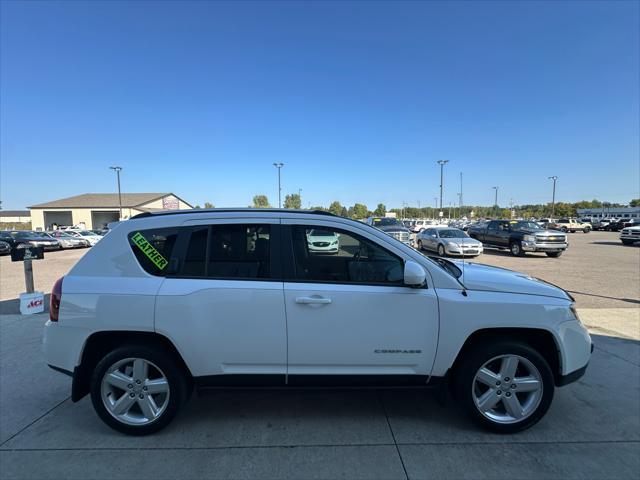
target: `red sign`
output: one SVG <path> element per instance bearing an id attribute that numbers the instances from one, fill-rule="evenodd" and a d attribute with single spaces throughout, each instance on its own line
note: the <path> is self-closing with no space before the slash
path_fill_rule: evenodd
<path id="1" fill-rule="evenodd" d="M 164 197 L 162 200 L 162 208 L 165 209 L 179 209 L 179 200 L 175 197 Z"/>

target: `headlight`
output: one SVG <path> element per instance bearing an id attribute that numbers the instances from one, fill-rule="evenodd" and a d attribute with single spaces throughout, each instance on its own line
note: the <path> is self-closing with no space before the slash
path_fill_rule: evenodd
<path id="1" fill-rule="evenodd" d="M 527 242 L 535 242 L 535 236 L 533 235 L 524 235 L 523 240 Z"/>

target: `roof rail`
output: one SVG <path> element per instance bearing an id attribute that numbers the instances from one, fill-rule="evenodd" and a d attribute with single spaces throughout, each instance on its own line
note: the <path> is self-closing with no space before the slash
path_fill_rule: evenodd
<path id="1" fill-rule="evenodd" d="M 162 215 L 174 215 L 183 214 L 204 213 L 253 212 L 269 212 L 292 213 L 298 213 L 322 215 L 333 216 L 333 217 L 337 216 L 327 211 L 319 210 L 288 209 L 268 208 L 249 208 L 223 208 L 201 209 L 175 210 L 166 210 L 155 212 L 144 212 L 131 217 L 133 219 L 145 218 Z"/>

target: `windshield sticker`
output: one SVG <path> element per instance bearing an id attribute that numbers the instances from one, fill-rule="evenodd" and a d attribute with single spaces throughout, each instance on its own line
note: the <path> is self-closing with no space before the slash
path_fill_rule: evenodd
<path id="1" fill-rule="evenodd" d="M 167 266 L 168 262 L 145 238 L 140 232 L 136 232 L 134 236 L 133 234 L 132 240 L 149 259 L 158 269 L 162 270 Z"/>

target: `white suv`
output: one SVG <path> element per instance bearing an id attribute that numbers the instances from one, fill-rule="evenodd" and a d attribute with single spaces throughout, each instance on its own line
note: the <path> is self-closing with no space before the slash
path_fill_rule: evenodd
<path id="1" fill-rule="evenodd" d="M 389 385 L 451 388 L 454 398 L 479 424 L 499 432 L 516 432 L 537 423 L 550 406 L 555 387 L 574 381 L 584 374 L 593 348 L 589 334 L 578 319 L 571 296 L 561 289 L 528 276 L 499 268 L 426 257 L 376 228 L 322 212 L 248 209 L 234 210 L 212 209 L 141 214 L 119 224 L 54 285 L 44 336 L 45 359 L 50 366 L 72 376 L 72 401 L 78 401 L 89 392 L 96 412 L 108 425 L 124 433 L 141 435 L 157 431 L 172 420 L 195 386 L 264 385 Z M 322 234 L 340 239 L 338 252 L 330 255 L 310 248 L 309 239 Z"/>

